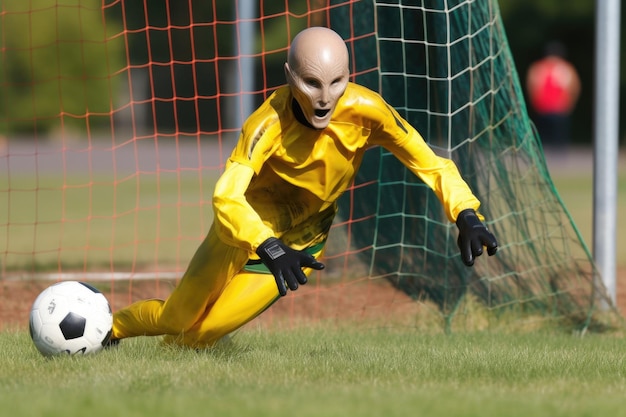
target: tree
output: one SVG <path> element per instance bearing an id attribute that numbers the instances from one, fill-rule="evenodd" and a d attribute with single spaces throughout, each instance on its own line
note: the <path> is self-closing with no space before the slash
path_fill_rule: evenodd
<path id="1" fill-rule="evenodd" d="M 103 10 L 98 0 L 32 0 L 25 2 L 18 0 L 3 1 L 3 18 L 0 22 L 0 29 L 3 35 L 2 59 L 0 63 L 0 77 L 2 84 L 2 98 L 0 102 L 0 132 L 43 135 L 57 129 L 78 129 L 97 128 L 110 121 L 117 81 L 112 75 L 120 71 L 123 54 L 122 39 L 110 38 L 109 34 L 119 33 L 119 29 L 105 24 Z"/>

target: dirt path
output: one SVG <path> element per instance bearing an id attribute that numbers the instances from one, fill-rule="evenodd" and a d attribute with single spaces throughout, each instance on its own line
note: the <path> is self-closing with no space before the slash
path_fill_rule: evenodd
<path id="1" fill-rule="evenodd" d="M 288 321 L 347 320 L 384 320 L 389 317 L 407 317 L 412 321 L 424 306 L 415 302 L 403 293 L 397 290 L 385 281 L 365 281 L 358 283 L 325 287 L 312 283 L 302 287 L 298 291 L 291 293 L 271 308 L 271 314 L 264 314 L 250 324 L 265 324 L 288 317 Z M 0 329 L 27 328 L 30 307 L 36 296 L 51 282 L 19 281 L 6 280 L 0 283 Z M 134 301 L 152 297 L 165 298 L 172 288 L 173 282 L 136 281 L 131 285 L 116 285 L 114 292 L 104 292 L 110 300 L 114 311 Z M 621 267 L 618 273 L 617 305 L 621 312 L 626 311 L 626 267 Z"/>

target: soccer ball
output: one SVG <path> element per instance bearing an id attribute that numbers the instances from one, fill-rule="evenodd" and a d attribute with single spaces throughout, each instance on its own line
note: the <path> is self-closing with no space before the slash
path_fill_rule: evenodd
<path id="1" fill-rule="evenodd" d="M 94 287 L 78 281 L 65 281 L 54 284 L 47 288 L 37 297 L 32 306 L 30 313 L 29 327 L 31 337 L 37 349 L 45 356 L 51 356 L 61 354 L 90 354 L 99 352 L 108 341 L 111 335 L 112 323 L 112 312 L 106 297 Z"/>

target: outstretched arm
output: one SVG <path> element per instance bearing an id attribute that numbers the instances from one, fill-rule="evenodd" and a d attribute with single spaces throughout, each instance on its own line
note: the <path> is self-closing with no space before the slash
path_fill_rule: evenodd
<path id="1" fill-rule="evenodd" d="M 493 234 L 489 232 L 482 222 L 482 217 L 477 213 L 480 203 L 460 174 L 456 165 L 452 160 L 436 155 L 415 129 L 399 116 L 395 110 L 388 106 L 383 113 L 382 131 L 387 134 L 382 136 L 386 138 L 381 144 L 391 151 L 403 164 L 424 181 L 434 192 L 443 206 L 448 219 L 456 223 L 459 229 L 458 244 L 463 262 L 468 266 L 472 266 L 476 257 L 483 253 L 483 246 L 487 248 L 488 255 L 496 254 L 498 244 Z"/>

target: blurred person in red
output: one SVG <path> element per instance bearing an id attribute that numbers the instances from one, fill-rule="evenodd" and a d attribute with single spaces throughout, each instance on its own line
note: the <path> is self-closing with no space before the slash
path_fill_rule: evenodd
<path id="1" fill-rule="evenodd" d="M 579 76 L 574 66 L 566 60 L 566 48 L 562 43 L 554 41 L 547 44 L 545 50 L 545 56 L 531 65 L 527 73 L 526 85 L 531 107 L 534 113 L 533 118 L 544 146 L 555 149 L 564 150 L 570 143 L 570 123 L 571 115 L 580 94 L 581 85 Z"/>

